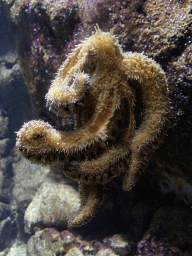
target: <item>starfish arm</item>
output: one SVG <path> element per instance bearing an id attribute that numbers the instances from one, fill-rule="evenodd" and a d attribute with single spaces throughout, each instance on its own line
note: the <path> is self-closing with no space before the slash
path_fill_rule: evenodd
<path id="1" fill-rule="evenodd" d="M 102 142 L 98 146 L 95 150 L 96 155 L 95 159 L 87 160 L 86 158 L 84 161 L 76 162 L 72 162 L 71 169 L 72 169 L 70 172 L 70 166 L 65 172 L 66 176 L 70 177 L 74 179 L 78 180 L 81 175 L 80 180 L 88 184 L 100 184 L 98 183 L 104 184 L 112 180 L 112 178 L 120 174 L 125 170 L 118 168 L 111 168 L 114 164 L 118 162 L 122 159 L 129 155 L 130 151 L 130 143 L 133 133 L 135 123 L 134 114 L 134 102 L 135 98 L 132 92 L 126 94 L 129 98 L 128 104 L 128 108 L 125 110 L 121 104 L 121 107 L 128 116 L 124 116 L 125 122 L 126 124 L 124 128 L 118 126 L 118 132 L 120 132 L 120 142 L 115 143 L 113 146 L 109 147 L 105 146 L 105 149 L 102 155 L 97 156 L 97 152 L 99 155 L 99 146 Z M 108 137 L 110 140 L 110 134 L 109 132 Z M 78 179 L 74 178 L 78 176 Z M 112 129 L 111 133 L 113 133 Z"/>
<path id="2" fill-rule="evenodd" d="M 114 177 L 120 175 L 120 173 L 124 171 L 124 168 L 120 168 L 118 164 L 117 162 L 118 162 L 129 154 L 129 150 L 126 148 L 120 148 L 116 147 L 114 148 L 105 152 L 107 153 L 102 154 L 99 158 L 88 161 L 78 162 L 72 162 L 68 168 L 64 172 L 66 176 L 74 180 L 80 180 L 86 184 L 90 185 L 93 184 L 97 185 L 98 184 L 106 184 L 106 183 L 111 181 Z M 115 167 L 116 162 L 117 164 Z"/>
<path id="3" fill-rule="evenodd" d="M 85 185 L 84 183 L 80 183 L 79 187 L 80 191 L 81 201 L 81 205 L 80 209 L 75 217 L 69 220 L 69 225 L 73 227 L 77 227 L 82 225 L 86 223 L 94 216 L 101 205 L 103 201 L 104 193 L 104 186 L 100 184 L 101 185 Z"/>
<path id="4" fill-rule="evenodd" d="M 85 63 L 87 58 L 87 54 L 84 52 L 82 52 L 83 45 L 80 45 L 70 54 L 69 55 L 65 62 L 60 67 L 56 77 L 53 81 L 49 90 L 45 97 L 50 107 L 50 109 L 53 108 L 53 111 L 59 110 L 60 106 L 72 103 L 76 101 L 81 97 L 85 90 L 86 75 L 82 72 L 81 71 L 83 68 L 84 63 Z"/>
<path id="5" fill-rule="evenodd" d="M 145 167 L 143 163 L 147 161 L 147 150 L 151 150 L 152 145 L 157 142 L 159 137 L 161 137 L 162 130 L 164 130 L 167 125 L 167 119 L 169 111 L 168 100 L 168 90 L 167 83 L 164 72 L 162 70 L 159 65 L 147 57 L 137 53 L 131 53 L 126 55 L 123 62 L 124 64 L 122 70 L 127 76 L 130 81 L 136 80 L 138 83 L 142 94 L 144 107 L 144 117 L 142 122 L 140 126 L 136 130 L 134 135 L 131 141 L 131 160 L 129 170 L 125 177 L 124 184 L 124 190 L 130 190 L 137 180 L 141 171 L 138 169 Z"/>
<path id="6" fill-rule="evenodd" d="M 54 128 L 47 123 L 42 121 L 31 121 L 23 125 L 17 135 L 17 145 L 24 154 L 27 153 L 28 158 L 39 163 L 44 163 L 45 161 L 42 155 L 46 154 L 46 159 L 50 154 L 52 155 L 56 153 L 71 154 L 75 152 L 81 151 L 89 147 L 97 141 L 100 140 L 105 140 L 106 135 L 107 131 L 107 125 L 116 108 L 118 107 L 118 98 L 116 95 L 114 86 L 109 90 L 104 91 L 101 100 L 101 102 L 96 108 L 95 114 L 89 124 L 87 124 L 83 127 L 68 134 L 64 132 L 55 130 Z M 54 164 L 58 159 L 55 158 L 52 164 Z M 30 152 L 34 156 L 30 158 Z M 61 161 L 57 163 L 61 164 Z M 39 155 L 40 158 L 36 157 Z"/>

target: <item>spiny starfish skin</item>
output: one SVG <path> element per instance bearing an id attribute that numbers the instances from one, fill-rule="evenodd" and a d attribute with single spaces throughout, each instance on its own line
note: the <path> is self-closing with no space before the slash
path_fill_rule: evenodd
<path id="1" fill-rule="evenodd" d="M 48 104 L 51 110 L 62 117 L 67 118 L 72 115 L 75 121 L 75 129 L 68 133 L 54 129 L 51 125 L 41 120 L 26 122 L 17 134 L 17 146 L 28 160 L 41 164 L 63 164 L 63 170 L 66 176 L 78 181 L 80 185 L 80 193 L 82 201 L 81 207 L 76 217 L 69 221 L 71 226 L 81 226 L 93 217 L 103 201 L 104 185 L 120 174 L 125 172 L 123 189 L 129 191 L 138 180 L 140 175 L 144 170 L 152 151 L 157 147 L 160 140 L 163 136 L 167 126 L 169 109 L 167 84 L 164 72 L 157 63 L 141 54 L 135 53 L 123 53 L 120 46 L 112 32 L 104 33 L 97 27 L 95 33 L 76 48 L 62 65 L 46 96 Z"/>

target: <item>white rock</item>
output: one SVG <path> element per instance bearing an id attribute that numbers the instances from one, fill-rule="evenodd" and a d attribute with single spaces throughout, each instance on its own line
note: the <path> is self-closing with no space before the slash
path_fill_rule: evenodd
<path id="1" fill-rule="evenodd" d="M 80 206 L 80 199 L 79 192 L 74 188 L 70 185 L 67 184 L 63 181 L 57 182 L 52 180 L 50 181 L 44 182 L 31 202 L 26 210 L 24 219 L 25 221 L 25 228 L 26 232 L 30 232 L 33 227 L 42 222 L 45 226 L 63 225 L 63 227 L 67 226 L 67 220 L 75 214 Z"/>
<path id="2" fill-rule="evenodd" d="M 22 241 L 18 240 L 16 240 L 10 249 L 7 255 L 5 256 L 27 256 L 27 251 L 26 246 Z"/>

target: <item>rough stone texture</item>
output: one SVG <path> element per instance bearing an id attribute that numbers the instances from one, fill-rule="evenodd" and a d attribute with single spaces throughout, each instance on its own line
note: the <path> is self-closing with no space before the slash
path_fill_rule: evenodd
<path id="1" fill-rule="evenodd" d="M 15 145 L 15 131 L 20 127 L 23 122 L 23 118 L 27 120 L 27 117 L 31 117 L 28 105 L 27 100 L 29 98 L 25 92 L 26 92 L 19 69 L 20 68 L 18 56 L 15 45 L 13 32 L 8 22 L 2 5 L 2 1 L 0 1 L 0 7 L 1 11 L 0 20 L 0 29 L 1 33 L 0 42 L 0 209 L 0 247 L 1 255 L 7 255 L 9 249 L 20 232 L 18 229 L 18 220 L 17 203 L 12 194 L 13 182 L 13 170 L 12 166 L 13 160 L 13 148 Z"/>
<path id="2" fill-rule="evenodd" d="M 0 156 L 1 158 L 3 154 L 4 155 L 6 152 L 10 143 L 10 139 L 7 138 L 5 139 L 0 140 Z"/>
<path id="3" fill-rule="evenodd" d="M 3 172 L 1 170 L 0 175 L 0 195 L 2 193 L 2 189 L 3 181 Z"/>
<path id="4" fill-rule="evenodd" d="M 7 86 L 7 81 L 11 82 L 14 81 L 15 77 L 18 76 L 20 67 L 18 63 L 17 64 L 18 60 L 17 58 L 13 59 L 9 60 L 8 58 L 0 58 L 0 61 L 2 61 L 0 65 L 0 76 L 1 86 Z M 10 70 L 7 66 L 8 64 L 6 63 L 8 63 L 13 66 L 12 67 Z M 13 63 L 11 62 L 14 61 Z M 17 55 L 15 56 L 17 57 Z M 12 57 L 11 55 L 10 57 Z"/>
<path id="5" fill-rule="evenodd" d="M 6 249 L 0 252 L 0 256 L 6 256 L 9 250 L 7 247 Z"/>
<path id="6" fill-rule="evenodd" d="M 77 244 L 78 248 L 80 249 L 84 256 L 85 255 L 92 255 L 96 254 L 99 250 L 103 248 L 103 246 L 101 242 L 97 241 L 96 240 L 92 241 L 79 240 Z"/>
<path id="7" fill-rule="evenodd" d="M 75 247 L 71 249 L 66 253 L 66 255 L 64 256 L 84 256 L 80 249 L 79 249 Z"/>
<path id="8" fill-rule="evenodd" d="M 162 59 L 166 59 L 171 55 L 176 53 L 179 47 L 183 46 L 183 40 L 189 41 L 188 35 L 190 37 L 192 20 L 191 9 L 191 1 L 186 1 L 184 4 L 175 0 L 174 1 L 162 0 L 157 2 L 153 0 L 145 2 L 142 7 L 141 14 L 141 19 L 135 22 L 144 24 L 140 26 L 143 28 L 140 30 L 141 34 L 136 36 L 135 41 L 135 45 L 146 54 L 154 58 Z"/>
<path id="9" fill-rule="evenodd" d="M 14 142 L 15 136 L 14 132 L 18 130 L 23 122 L 31 119 L 32 117 L 31 110 L 30 99 L 26 91 L 20 72 L 20 66 L 19 62 L 18 55 L 15 51 L 10 51 L 4 55 L 0 55 L 0 139 L 4 136 L 11 138 L 11 146 L 14 147 Z"/>
<path id="10" fill-rule="evenodd" d="M 190 256 L 192 253 L 192 211 L 186 209 L 186 207 L 181 204 L 180 205 L 176 205 L 160 207 L 156 212 L 153 218 L 149 229 L 144 237 L 140 242 L 138 246 L 139 255 L 149 255 L 153 256 L 158 255 L 173 255 L 177 256 L 182 255 Z"/>
<path id="11" fill-rule="evenodd" d="M 3 138 L 7 131 L 8 127 L 8 117 L 3 117 L 1 108 L 0 111 L 0 138 Z"/>
<path id="12" fill-rule="evenodd" d="M 62 232 L 60 232 L 53 228 L 49 228 L 41 231 L 37 231 L 29 240 L 27 244 L 27 252 L 29 256 L 36 255 L 45 255 L 50 256 L 59 255 L 63 255 L 75 245 L 76 239 L 73 235 L 73 234 L 66 230 Z M 64 236 L 63 232 L 68 233 L 68 236 Z"/>
<path id="13" fill-rule="evenodd" d="M 13 182 L 12 178 L 13 174 L 12 166 L 13 158 L 10 152 L 10 147 L 7 153 L 6 152 L 7 157 L 1 157 L 0 162 L 0 169 L 2 177 L 2 180 L 0 194 L 0 201 L 6 203 L 8 203 L 10 200 L 12 196 L 11 197 L 12 192 Z"/>
<path id="14" fill-rule="evenodd" d="M 172 234 L 176 237 L 174 246 L 192 247 L 190 226 L 183 219 L 191 220 L 190 207 L 185 207 L 175 211 L 172 205 L 173 198 L 167 201 L 166 197 L 158 197 L 151 188 L 154 181 L 161 180 L 160 184 L 161 188 L 165 193 L 176 192 L 178 198 L 189 204 L 191 203 L 191 187 L 182 174 L 191 172 L 192 162 L 191 154 L 192 150 L 192 137 L 191 133 L 192 119 L 192 109 L 191 105 L 192 99 L 191 78 L 192 62 L 191 19 L 191 0 L 181 1 L 151 0 L 143 1 L 139 0 L 125 1 L 74 1 L 62 1 L 18 0 L 14 1 L 4 0 L 12 26 L 16 31 L 19 50 L 19 57 L 21 65 L 22 73 L 33 101 L 33 107 L 45 120 L 51 116 L 45 108 L 44 96 L 57 69 L 74 46 L 90 34 L 97 22 L 103 31 L 108 31 L 111 27 L 115 28 L 114 32 L 117 36 L 125 51 L 133 51 L 142 52 L 156 60 L 165 70 L 170 90 L 171 119 L 169 129 L 162 145 L 152 159 L 148 169 L 149 173 L 157 173 L 149 185 L 143 178 L 131 193 L 125 194 L 121 193 L 113 187 L 111 192 L 109 186 L 106 191 L 109 199 L 104 201 L 109 210 L 103 217 L 105 221 L 113 223 L 114 216 L 110 215 L 113 208 L 111 198 L 115 198 L 118 213 L 121 218 L 114 219 L 117 224 L 115 231 L 130 232 L 130 240 L 136 243 L 140 240 L 159 204 L 165 201 L 171 209 L 164 208 L 156 213 L 165 233 L 166 241 L 159 240 L 154 244 L 154 239 L 160 229 L 157 223 L 157 218 L 153 220 L 153 231 L 141 241 L 138 255 L 148 255 L 148 251 L 151 250 L 151 255 L 167 255 L 182 255 L 180 248 L 170 248 Z M 21 78 L 17 71 L 19 67 L 16 59 L 10 54 L 9 58 L 4 56 L 0 60 L 2 85 L 0 92 L 8 104 L 8 111 L 12 117 L 11 122 L 14 131 L 19 129 L 23 121 L 31 120 L 29 98 L 24 91 Z M 30 187 L 31 196 L 26 191 L 25 182 L 30 184 L 30 175 L 25 177 L 22 182 L 23 187 L 18 194 L 14 191 L 21 200 L 25 198 L 32 198 L 40 184 L 35 182 L 35 188 Z M 100 218 L 94 226 L 93 222 L 84 227 L 84 234 L 91 233 L 93 237 L 102 220 L 101 211 Z M 7 127 L 8 119 L 0 114 L 0 123 Z M 71 255 L 82 255 L 80 249 L 71 249 Z M 130 225 L 124 224 L 125 213 L 131 213 L 126 216 Z M 166 176 L 171 175 L 167 184 L 162 173 Z M 15 179 L 15 186 L 19 186 L 19 179 Z M 178 176 L 182 178 L 179 182 L 174 178 Z M 12 77 L 16 78 L 17 86 L 13 82 Z M 124 204 L 124 208 L 119 208 L 119 204 Z M 6 129 L 0 127 L 0 133 Z M 158 183 L 154 186 L 158 191 Z M 103 255 L 104 248 L 99 255 Z M 179 183 L 181 188 L 177 190 Z M 5 135 L 0 134 L 1 138 Z M 6 96 L 9 91 L 9 97 Z"/>
<path id="15" fill-rule="evenodd" d="M 120 235 L 116 235 L 118 234 L 114 235 L 113 237 L 105 239 L 104 242 L 104 243 L 112 248 L 115 253 L 119 255 L 126 256 L 130 251 L 130 245 L 128 241 L 128 237 L 124 237 Z"/>
<path id="16" fill-rule="evenodd" d="M 71 186 L 63 182 L 57 182 L 50 180 L 51 181 L 44 182 L 31 202 L 28 207 L 25 213 L 25 228 L 27 232 L 34 228 L 34 226 L 54 226 L 61 225 L 63 228 L 67 226 L 67 222 L 70 216 L 74 215 L 77 211 L 80 204 L 80 200 L 78 191 Z"/>
<path id="17" fill-rule="evenodd" d="M 76 4 L 69 1 L 24 1 L 20 0 L 14 2 L 10 9 L 8 9 L 11 20 L 14 24 L 17 34 L 17 38 L 19 45 L 19 52 L 21 67 L 21 71 L 29 90 L 32 99 L 33 99 L 32 103 L 34 115 L 40 112 L 44 109 L 44 101 L 43 96 L 48 87 L 50 79 L 52 79 L 54 74 L 64 58 L 70 47 L 67 43 L 72 39 L 74 31 L 77 35 L 73 38 L 79 38 L 80 29 L 76 26 L 80 22 L 80 18 L 77 12 Z M 9 1 L 4 1 L 7 7 L 9 8 Z M 75 46 L 73 42 L 71 46 Z"/>
<path id="18" fill-rule="evenodd" d="M 19 240 L 15 240 L 14 244 L 12 246 L 7 254 L 7 256 L 17 256 L 15 255 L 22 256 L 27 256 L 27 251 L 25 243 Z"/>
<path id="19" fill-rule="evenodd" d="M 0 203 L 0 221 L 6 218 L 6 217 L 10 215 L 11 211 L 11 206 L 8 205 L 1 202 Z"/>
<path id="20" fill-rule="evenodd" d="M 39 231 L 35 233 L 35 235 L 30 238 L 27 245 L 27 254 L 31 256 L 34 255 L 42 255 L 53 256 L 57 253 L 63 253 L 62 245 L 61 241 L 50 241 L 48 237 L 47 236 L 46 231 Z"/>
<path id="21" fill-rule="evenodd" d="M 1 34 L 0 43 L 1 41 L 0 48 L 0 140 L 0 164 L 1 180 L 0 201 L 4 203 L 8 203 L 12 200 L 13 176 L 13 170 L 12 166 L 13 160 L 13 148 L 15 145 L 15 134 L 14 132 L 18 130 L 24 120 L 27 120 L 33 116 L 30 113 L 30 105 L 28 101 L 29 97 L 26 93 L 26 90 L 23 84 L 23 81 L 19 70 L 20 68 L 19 61 L 14 39 L 13 32 L 7 20 L 4 9 L 2 5 L 2 1 L 0 1 L 0 6 L 1 10 L 0 21 Z"/>
<path id="22" fill-rule="evenodd" d="M 28 161 L 22 158 L 20 161 L 14 164 L 14 180 L 13 195 L 17 200 L 18 202 L 27 201 L 25 200 L 31 201 L 35 195 L 37 191 L 43 182 L 44 182 L 49 171 L 49 167 L 44 167 L 40 165 L 33 165 Z"/>
<path id="23" fill-rule="evenodd" d="M 0 221 L 0 238 L 1 236 L 0 245 L 0 250 L 4 250 L 6 247 L 10 246 L 12 240 L 16 238 L 17 234 L 17 230 L 16 221 L 14 220 L 9 216 L 4 219 L 5 220 Z"/>
<path id="24" fill-rule="evenodd" d="M 110 248 L 106 248 L 101 250 L 95 255 L 98 256 L 118 256 L 118 255 L 114 253 L 114 251 Z"/>
<path id="25" fill-rule="evenodd" d="M 40 231 L 37 231 L 29 240 L 27 244 L 27 251 L 29 256 L 34 255 L 56 255 L 81 256 L 95 255 L 99 256 L 117 256 L 112 249 L 95 240 L 93 241 L 88 241 L 82 240 L 74 235 L 68 230 L 59 231 L 54 228 L 47 228 Z M 124 250 L 124 253 L 118 255 L 126 255 Z"/>

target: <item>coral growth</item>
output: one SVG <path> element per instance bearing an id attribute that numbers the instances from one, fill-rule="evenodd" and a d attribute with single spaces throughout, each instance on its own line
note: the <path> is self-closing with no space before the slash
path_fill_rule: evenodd
<path id="1" fill-rule="evenodd" d="M 168 121 L 168 105 L 167 84 L 165 75 L 159 65 L 142 54 L 134 53 L 123 53 L 112 31 L 105 33 L 96 27 L 96 32 L 90 37 L 80 44 L 76 48 L 62 65 L 46 96 L 47 102 L 51 111 L 64 118 L 64 122 L 69 118 L 73 117 L 75 124 L 75 130 L 68 133 L 54 129 L 51 125 L 43 121 L 31 121 L 23 125 L 17 135 L 17 146 L 28 160 L 41 164 L 63 164 L 65 175 L 79 182 L 82 203 L 78 215 L 69 222 L 73 226 L 79 226 L 91 219 L 103 201 L 103 195 L 104 185 L 115 177 L 124 172 L 124 189 L 129 190 L 134 186 L 145 167 L 152 152 L 158 145 L 166 129 Z"/>

